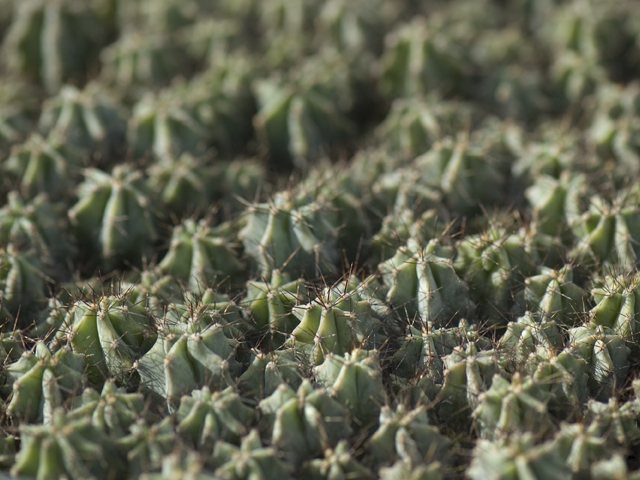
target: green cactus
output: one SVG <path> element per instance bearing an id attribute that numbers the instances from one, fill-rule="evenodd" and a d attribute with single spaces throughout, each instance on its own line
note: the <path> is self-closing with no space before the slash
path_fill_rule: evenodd
<path id="1" fill-rule="evenodd" d="M 225 237 L 225 225 L 212 229 L 205 220 L 197 223 L 190 218 L 174 228 L 169 249 L 166 255 L 158 265 L 158 269 L 161 273 L 170 275 L 185 284 L 192 291 L 197 292 L 224 282 L 235 285 L 242 281 L 244 276 L 244 270 L 243 266 L 229 241 Z"/>
<path id="2" fill-rule="evenodd" d="M 458 276 L 454 270 L 451 258 L 452 254 L 451 249 L 444 247 L 436 240 L 431 240 L 423 250 L 417 242 L 410 241 L 406 247 L 400 247 L 394 257 L 379 265 L 385 285 L 389 288 L 387 300 L 406 314 L 409 320 L 416 319 L 436 328 L 446 326 L 457 318 L 465 318 L 473 315 L 474 305 L 469 298 L 467 286 Z"/>
<path id="3" fill-rule="evenodd" d="M 301 363 L 303 359 L 292 349 L 287 350 L 279 350 L 269 353 L 253 352 L 252 361 L 248 368 L 238 379 L 238 389 L 245 396 L 261 400 L 272 395 L 281 384 L 297 389 L 302 381 L 303 376 Z"/>
<path id="4" fill-rule="evenodd" d="M 471 464 L 467 472 L 468 476 L 473 480 L 483 480 L 489 478 L 504 480 L 516 480 L 539 479 L 562 480 L 570 477 L 570 469 L 565 465 L 561 454 L 553 443 L 549 441 L 536 444 L 534 435 L 530 433 L 524 433 L 494 442 L 484 439 L 480 439 L 473 450 Z"/>
<path id="5" fill-rule="evenodd" d="M 365 444 L 368 461 L 375 466 L 390 464 L 399 459 L 403 460 L 413 465 L 428 464 L 435 461 L 446 462 L 451 449 L 451 442 L 448 438 L 441 434 L 438 428 L 430 423 L 425 407 L 419 407 L 409 411 L 401 404 L 394 410 L 387 406 L 383 407 L 380 414 L 379 427 L 368 440 Z"/>
<path id="6" fill-rule="evenodd" d="M 535 315 L 530 312 L 526 312 L 524 316 L 518 318 L 516 322 L 509 322 L 507 329 L 503 336 L 497 344 L 497 348 L 505 355 L 507 363 L 512 362 L 517 365 L 521 365 L 529 361 L 529 355 L 536 353 L 538 346 L 550 351 L 557 351 L 561 349 L 563 344 L 563 340 L 562 333 L 554 319 L 543 316 Z"/>
<path id="7" fill-rule="evenodd" d="M 275 196 L 271 204 L 257 204 L 249 206 L 246 212 L 246 224 L 240 232 L 240 237 L 244 245 L 246 253 L 259 263 L 262 276 L 268 279 L 274 269 L 296 276 L 306 274 L 316 278 L 317 274 L 335 272 L 339 256 L 336 247 L 337 228 L 332 213 L 328 211 L 324 205 L 303 197 L 295 197 L 287 192 L 283 192 Z"/>
<path id="8" fill-rule="evenodd" d="M 115 477 L 126 474 L 126 464 L 113 439 L 92 425 L 90 417 L 74 420 L 70 419 L 60 410 L 54 410 L 51 425 L 25 425 L 20 427 L 21 447 L 11 471 L 11 476 L 25 476 L 46 479 L 61 478 L 65 477 L 73 480 Z"/>
<path id="9" fill-rule="evenodd" d="M 176 416 L 178 423 L 177 429 L 180 434 L 199 449 L 211 449 L 216 441 L 223 441 L 235 444 L 239 444 L 243 436 L 249 433 L 249 429 L 256 419 L 255 410 L 243 404 L 241 398 L 230 388 L 217 392 L 212 392 L 206 387 L 200 390 L 195 390 L 188 396 L 182 397 Z"/>
<path id="10" fill-rule="evenodd" d="M 163 420 L 155 424 L 149 425 L 141 418 L 129 427 L 129 434 L 117 440 L 117 444 L 120 449 L 127 452 L 127 456 L 128 468 L 131 475 L 139 475 L 143 472 L 147 472 L 161 468 L 165 458 L 169 458 L 171 452 L 175 450 L 177 442 L 177 438 L 171 417 L 165 417 Z"/>
<path id="11" fill-rule="evenodd" d="M 74 352 L 85 356 L 86 371 L 92 384 L 101 385 L 108 376 L 126 377 L 137 359 L 141 358 L 156 342 L 157 336 L 155 320 L 144 305 L 133 304 L 125 294 L 117 296 L 104 296 L 91 301 L 77 301 L 70 310 L 64 325 L 58 333 L 58 338 L 69 342 Z"/>
<path id="12" fill-rule="evenodd" d="M 557 99 L 562 107 L 579 108 L 586 97 L 594 93 L 597 85 L 605 81 L 606 77 L 606 70 L 592 58 L 585 57 L 570 51 L 563 51 L 555 60 L 551 68 L 550 74 L 552 83 L 555 89 Z"/>
<path id="13" fill-rule="evenodd" d="M 11 147 L 25 140 L 33 125 L 32 113 L 34 96 L 32 91 L 24 86 L 23 82 L 13 81 L 6 79 L 0 87 L 0 102 L 4 107 L 0 115 L 0 158 L 4 159 L 7 154 L 3 151 L 8 151 Z M 0 9 L 4 11 L 5 7 L 3 5 Z M 2 36 L 0 31 L 0 41 Z"/>
<path id="14" fill-rule="evenodd" d="M 240 447 L 222 442 L 217 443 L 209 463 L 215 467 L 215 478 L 223 480 L 291 480 L 290 468 L 279 456 L 277 450 L 273 447 L 263 447 L 256 429 L 243 437 Z"/>
<path id="15" fill-rule="evenodd" d="M 248 281 L 247 290 L 243 305 L 253 322 L 261 339 L 261 345 L 279 348 L 286 341 L 287 337 L 299 323 L 298 318 L 294 315 L 293 310 L 296 306 L 307 303 L 309 299 L 308 289 L 302 279 L 291 281 L 289 276 L 275 269 L 271 275 L 270 281 Z"/>
<path id="16" fill-rule="evenodd" d="M 68 413 L 69 418 L 73 420 L 80 420 L 84 418 L 91 418 L 91 422 L 94 427 L 118 440 L 126 436 L 129 432 L 130 427 L 138 421 L 150 416 L 148 412 L 148 405 L 143 395 L 136 393 L 128 393 L 123 389 L 116 387 L 115 381 L 111 379 L 105 382 L 100 393 L 90 388 L 86 389 L 81 395 L 75 408 Z"/>
<path id="17" fill-rule="evenodd" d="M 296 396 L 283 403 L 278 409 L 273 426 L 272 444 L 280 451 L 287 463 L 300 466 L 308 459 L 320 454 L 324 449 L 335 446 L 351 433 L 348 410 L 330 396 L 329 392 L 323 389 L 313 390 L 309 381 L 304 381 L 298 389 Z"/>
<path id="18" fill-rule="evenodd" d="M 66 143 L 60 135 L 53 133 L 46 139 L 34 132 L 24 143 L 14 146 L 9 156 L 1 167 L 15 181 L 16 187 L 27 199 L 36 196 L 40 193 L 45 193 L 55 199 L 69 195 L 69 191 L 76 186 L 81 176 L 82 159 L 80 153 L 70 145 Z"/>
<path id="19" fill-rule="evenodd" d="M 413 465 L 403 461 L 399 461 L 388 467 L 381 467 L 378 472 L 381 480 L 441 480 L 445 477 L 442 476 L 442 466 L 437 460 L 427 465 Z"/>
<path id="20" fill-rule="evenodd" d="M 185 454 L 185 449 L 181 448 L 177 448 L 169 455 L 165 456 L 162 460 L 162 465 L 160 473 L 145 473 L 139 476 L 140 480 L 171 480 L 175 479 L 186 480 L 213 480 L 219 478 L 208 471 L 204 470 L 204 459 L 195 452 L 191 451 Z"/>
<path id="21" fill-rule="evenodd" d="M 106 268 L 112 268 L 126 262 L 139 265 L 145 257 L 150 256 L 152 244 L 156 236 L 155 228 L 149 211 L 150 199 L 145 193 L 141 172 L 134 170 L 130 165 L 117 165 L 110 174 L 97 169 L 89 169 L 85 171 L 85 180 L 78 188 L 78 201 L 69 211 L 69 217 L 75 230 L 77 240 L 87 246 L 87 250 L 99 254 Z"/>
<path id="22" fill-rule="evenodd" d="M 306 478 L 314 480 L 327 480 L 337 478 L 347 478 L 357 480 L 371 480 L 375 478 L 373 472 L 357 461 L 350 452 L 350 448 L 348 442 L 343 440 L 333 449 L 328 449 L 324 451 L 324 458 L 311 460 L 302 467 L 302 475 Z"/>
<path id="23" fill-rule="evenodd" d="M 99 50 L 106 42 L 105 30 L 89 4 L 73 0 L 61 0 L 53 3 L 43 0 L 29 0 L 16 4 L 16 11 L 4 43 L 4 50 L 6 57 L 6 64 L 10 71 L 27 75 L 41 84 L 48 93 L 56 93 L 67 79 L 84 80 L 89 71 L 95 64 Z"/>
<path id="24" fill-rule="evenodd" d="M 29 250 L 22 252 L 10 244 L 5 247 L 0 248 L 0 319 L 4 320 L 16 318 L 22 318 L 38 310 L 46 301 L 44 296 L 45 278 L 40 257 L 35 251 Z"/>
<path id="25" fill-rule="evenodd" d="M 53 411 L 73 398 L 84 385 L 84 358 L 80 355 L 73 353 L 67 348 L 59 350 L 52 354 L 44 343 L 38 342 L 33 352 L 24 352 L 19 360 L 6 366 L 5 375 L 12 384 L 13 391 L 7 406 L 7 414 L 16 421 L 27 423 L 40 423 L 49 424 L 52 420 Z"/>
<path id="26" fill-rule="evenodd" d="M 330 389 L 331 395 L 348 409 L 354 430 L 366 430 L 376 425 L 380 414 L 380 408 L 387 403 L 387 399 L 382 381 L 382 374 L 378 352 L 372 352 L 361 350 L 355 350 L 342 356 L 330 354 L 326 356 L 322 364 L 314 368 L 315 380 L 325 388 Z"/>
<path id="27" fill-rule="evenodd" d="M 472 295 L 479 305 L 478 312 L 481 318 L 485 318 L 493 325 L 506 323 L 502 317 L 511 307 L 513 300 L 512 294 L 521 284 L 525 277 L 530 275 L 534 272 L 535 266 L 531 254 L 527 253 L 522 236 L 518 234 L 513 234 L 502 228 L 491 227 L 480 235 L 469 235 L 460 243 L 454 265 L 454 269 L 470 287 Z"/>

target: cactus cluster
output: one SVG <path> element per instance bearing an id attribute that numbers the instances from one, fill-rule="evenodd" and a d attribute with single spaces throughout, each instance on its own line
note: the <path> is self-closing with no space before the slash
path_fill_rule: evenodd
<path id="1" fill-rule="evenodd" d="M 640 479 L 640 186 L 640 6 L 627 0 L 450 0 L 0 0 L 0 477 L 48 479 L 396 480 L 495 479 Z"/>

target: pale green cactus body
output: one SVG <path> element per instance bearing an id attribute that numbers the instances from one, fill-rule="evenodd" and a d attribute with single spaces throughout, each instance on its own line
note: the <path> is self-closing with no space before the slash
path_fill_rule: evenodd
<path id="1" fill-rule="evenodd" d="M 509 233 L 502 229 L 496 228 L 491 228 L 482 234 L 468 236 L 460 243 L 454 265 L 455 269 L 466 283 L 470 286 L 473 297 L 477 300 L 481 317 L 488 318 L 490 323 L 496 324 L 505 323 L 500 316 L 509 310 L 513 301 L 512 294 L 521 284 L 525 277 L 532 274 L 535 268 L 532 256 L 527 252 L 521 235 Z"/>
<path id="2" fill-rule="evenodd" d="M 337 445 L 340 440 L 345 438 L 351 433 L 348 410 L 332 397 L 327 390 L 321 389 L 313 390 L 309 381 L 304 381 L 298 389 L 296 396 L 286 401 L 278 408 L 273 427 L 272 444 L 278 448 L 287 462 L 296 465 L 300 465 L 309 458 L 319 454 L 325 449 Z"/>
<path id="3" fill-rule="evenodd" d="M 423 250 L 416 241 L 410 241 L 406 247 L 402 247 L 397 251 L 396 255 L 379 266 L 384 282 L 389 289 L 387 296 L 388 301 L 406 314 L 409 320 L 417 319 L 435 328 L 445 326 L 457 318 L 464 318 L 473 315 L 474 305 L 469 298 L 468 288 L 455 272 L 451 258 L 452 250 L 444 247 L 436 240 L 431 240 Z"/>
<path id="4" fill-rule="evenodd" d="M 6 204 L 0 210 L 0 245 L 12 244 L 16 249 L 23 250 L 31 249 L 44 259 L 54 259 L 61 263 L 65 260 L 73 257 L 76 250 L 64 233 L 66 225 L 66 219 L 59 205 L 52 204 L 45 194 L 40 194 L 29 202 L 24 202 L 15 191 L 9 193 Z"/>
<path id="5" fill-rule="evenodd" d="M 47 135 L 52 132 L 64 139 L 66 144 L 70 144 L 87 154 L 104 163 L 109 161 L 112 156 L 123 154 L 126 129 L 126 124 L 121 107 L 97 84 L 90 84 L 81 91 L 72 85 L 65 85 L 57 96 L 51 98 L 44 103 L 42 113 L 39 120 L 39 129 Z"/>
<path id="6" fill-rule="evenodd" d="M 185 453 L 184 448 L 176 448 L 170 454 L 163 457 L 161 471 L 158 473 L 144 473 L 139 476 L 140 480 L 217 480 L 221 477 L 216 476 L 211 472 L 204 469 L 204 460 L 194 452 Z"/>
<path id="7" fill-rule="evenodd" d="M 240 366 L 235 359 L 237 341 L 229 337 L 229 328 L 219 324 L 214 324 L 205 327 L 196 322 L 188 325 L 185 332 L 172 332 L 170 327 L 166 328 L 153 347 L 135 366 L 145 387 L 167 399 L 170 408 L 176 407 L 182 396 L 190 394 L 192 391 L 206 386 L 216 391 L 235 384 L 234 376 L 238 374 Z"/>
<path id="8" fill-rule="evenodd" d="M 303 199 L 297 199 L 284 192 L 275 197 L 272 204 L 261 204 L 253 205 L 248 208 L 246 225 L 239 233 L 247 253 L 259 263 L 262 276 L 268 279 L 274 269 L 293 275 L 305 274 L 315 278 L 320 273 L 335 272 L 339 256 L 336 246 L 337 236 L 337 225 L 333 222 L 332 213 L 326 211 L 325 205 Z"/>
<path id="9" fill-rule="evenodd" d="M 448 138 L 434 144 L 430 150 L 415 159 L 413 166 L 421 172 L 421 178 L 426 185 L 437 189 L 442 192 L 444 202 L 451 210 L 463 214 L 477 211 L 480 206 L 489 207 L 500 202 L 504 197 L 505 178 L 495 165 L 491 163 L 489 154 L 482 147 L 478 148 L 470 146 L 468 140 L 462 138 L 455 140 Z M 486 188 L 489 184 L 493 188 Z"/>
<path id="10" fill-rule="evenodd" d="M 530 312 L 526 312 L 524 316 L 520 317 L 514 322 L 509 322 L 506 332 L 497 344 L 497 348 L 505 357 L 507 364 L 512 362 L 516 365 L 521 365 L 527 362 L 529 355 L 534 354 L 539 346 L 550 351 L 557 351 L 561 349 L 563 344 L 563 339 L 561 331 L 556 322 L 552 319 L 535 315 Z"/>
<path id="11" fill-rule="evenodd" d="M 34 132 L 25 142 L 14 146 L 9 156 L 1 167 L 15 180 L 20 191 L 25 197 L 33 197 L 41 193 L 46 193 L 52 198 L 65 197 L 76 184 L 80 177 L 82 163 L 79 152 L 65 142 L 63 138 L 53 132 L 47 139 Z"/>
<path id="12" fill-rule="evenodd" d="M 592 295 L 597 304 L 589 313 L 590 325 L 594 326 L 598 325 L 610 329 L 625 340 L 634 351 L 640 335 L 640 288 L 640 277 L 637 273 L 628 276 L 622 275 L 606 277 L 603 285 L 592 290 Z"/>
<path id="13" fill-rule="evenodd" d="M 9 150 L 14 146 L 25 140 L 33 126 L 33 122 L 31 118 L 32 103 L 33 97 L 29 88 L 25 88 L 22 82 L 12 81 L 5 81 L 0 87 L 0 101 L 3 105 L 2 113 L 0 111 L 0 153 L 0 158 L 4 159 L 6 155 L 4 152 Z M 0 10 L 5 10 L 5 6 L 0 6 Z M 0 40 L 3 34 L 0 31 Z"/>
<path id="14" fill-rule="evenodd" d="M 156 231 L 149 212 L 150 202 L 143 189 L 141 173 L 126 165 L 117 165 L 110 174 L 97 169 L 88 169 L 85 173 L 85 180 L 78 188 L 79 201 L 69 210 L 69 217 L 75 230 L 78 241 L 88 246 L 91 251 L 100 254 L 106 266 L 111 268 L 124 262 L 130 262 L 134 264 L 141 264 L 144 257 L 151 254 L 151 248 L 156 236 Z"/>
<path id="15" fill-rule="evenodd" d="M 365 445 L 368 461 L 375 466 L 390 464 L 399 459 L 415 465 L 420 464 L 428 464 L 435 461 L 446 462 L 451 445 L 451 441 L 441 433 L 437 427 L 430 424 L 425 408 L 419 407 L 409 411 L 401 405 L 394 411 L 388 406 L 383 407 L 380 413 L 379 427 L 369 439 Z"/>
<path id="16" fill-rule="evenodd" d="M 74 352 L 84 355 L 87 372 L 91 383 L 100 384 L 109 376 L 125 376 L 136 360 L 143 356 L 156 343 L 157 335 L 155 321 L 145 306 L 131 303 L 125 294 L 121 296 L 105 296 L 91 302 L 77 301 L 71 309 L 65 323 L 58 333 L 60 339 L 67 338 Z"/>
<path id="17" fill-rule="evenodd" d="M 215 478 L 222 480 L 292 480 L 289 464 L 283 462 L 275 447 L 263 447 L 257 430 L 253 430 L 243 438 L 240 447 L 223 442 L 217 442 L 212 456 L 208 462 L 215 468 Z"/>
<path id="18" fill-rule="evenodd" d="M 397 214 L 407 208 L 417 214 L 421 214 L 425 211 L 434 208 L 442 202 L 442 195 L 432 182 L 427 183 L 423 181 L 421 173 L 418 169 L 407 166 L 403 166 L 388 172 L 383 172 L 372 184 L 370 188 L 372 195 L 372 202 L 380 211 L 390 214 Z"/>
<path id="19" fill-rule="evenodd" d="M 45 282 L 40 256 L 34 250 L 19 251 L 10 244 L 6 247 L 0 248 L 0 319 L 6 320 L 15 317 L 19 314 L 24 316 L 38 310 L 46 301 L 44 296 Z"/>
<path id="20" fill-rule="evenodd" d="M 436 461 L 427 465 L 414 465 L 403 461 L 399 461 L 388 467 L 381 467 L 378 472 L 381 480 L 441 480 L 444 478 L 442 474 L 442 464 Z"/>
<path id="21" fill-rule="evenodd" d="M 84 418 L 90 418 L 93 426 L 113 438 L 120 439 L 127 435 L 131 426 L 147 415 L 147 402 L 143 395 L 138 393 L 128 393 L 123 389 L 117 387 L 115 380 L 107 380 L 100 393 L 90 388 L 86 389 L 78 399 L 78 405 L 68 413 L 69 419 L 80 420 Z"/>
<path id="22" fill-rule="evenodd" d="M 114 477 L 126 474 L 126 462 L 111 438 L 91 424 L 91 419 L 87 417 L 73 421 L 60 410 L 55 410 L 50 425 L 23 425 L 20 429 L 22 447 L 11 470 L 12 476 L 25 476 L 44 479 L 64 477 L 75 480 Z"/>
<path id="23" fill-rule="evenodd" d="M 163 459 L 167 458 L 175 448 L 177 443 L 177 438 L 171 417 L 166 417 L 157 424 L 148 425 L 143 419 L 139 419 L 129 427 L 129 434 L 117 440 L 117 447 L 127 452 L 127 459 L 129 472 L 136 475 L 158 469 L 162 467 Z"/>
<path id="24" fill-rule="evenodd" d="M 90 67 L 94 65 L 99 49 L 106 43 L 105 30 L 89 4 L 72 0 L 61 0 L 54 2 L 42 0 L 32 0 L 16 3 L 17 7 L 13 21 L 4 44 L 4 51 L 7 56 L 6 63 L 10 71 L 27 75 L 39 82 L 51 94 L 59 90 L 64 81 L 71 79 L 84 79 Z"/>
<path id="25" fill-rule="evenodd" d="M 590 368 L 589 389 L 591 394 L 599 398 L 607 398 L 624 383 L 629 367 L 629 357 L 630 349 L 625 343 L 624 338 L 608 328 L 597 325 L 585 327 L 577 327 L 569 330 L 569 338 L 568 351 L 585 360 Z"/>
<path id="26" fill-rule="evenodd" d="M 272 395 L 280 385 L 287 385 L 296 390 L 302 381 L 303 376 L 301 363 L 303 359 L 292 349 L 287 350 L 278 350 L 268 354 L 262 353 L 254 353 L 252 362 L 247 369 L 238 379 L 238 389 L 246 396 L 261 400 Z"/>
<path id="27" fill-rule="evenodd" d="M 199 449 L 211 449 L 216 441 L 223 441 L 235 444 L 239 444 L 243 436 L 247 435 L 251 426 L 255 423 L 256 417 L 255 410 L 244 404 L 241 398 L 230 388 L 217 392 L 211 392 L 209 388 L 205 387 L 199 390 L 195 390 L 189 395 L 183 396 L 176 414 L 176 418 L 178 422 L 177 430 L 182 436 Z"/>
<path id="28" fill-rule="evenodd" d="M 438 97 L 431 97 L 407 98 L 396 99 L 392 104 L 390 113 L 376 131 L 380 143 L 391 153 L 400 155 L 410 161 L 417 155 L 424 153 L 438 141 L 442 140 L 447 136 L 454 136 L 468 128 L 473 128 L 477 122 L 477 112 L 463 103 L 441 101 Z"/>
<path id="29" fill-rule="evenodd" d="M 367 468 L 357 461 L 350 452 L 350 448 L 348 442 L 343 440 L 333 449 L 326 449 L 324 452 L 324 458 L 311 460 L 303 465 L 301 475 L 311 480 L 331 480 L 337 478 L 346 478 L 356 480 L 372 480 L 376 478 L 372 471 Z"/>
<path id="30" fill-rule="evenodd" d="M 589 95 L 593 94 L 597 85 L 603 83 L 606 78 L 606 72 L 602 66 L 593 59 L 585 57 L 570 51 L 563 51 L 555 60 L 551 68 L 551 79 L 556 90 L 561 103 L 571 108 L 579 108 L 583 100 Z"/>
<path id="31" fill-rule="evenodd" d="M 584 181 L 575 171 L 577 166 L 576 157 L 579 141 L 574 132 L 562 126 L 552 123 L 548 125 L 550 131 L 543 131 L 542 139 L 523 145 L 520 157 L 513 164 L 511 171 L 514 176 L 536 182 L 539 178 L 544 179 L 548 177 L 556 179 L 564 179 L 563 183 L 577 177 Z M 570 178 L 566 172 L 572 172 Z"/>
<path id="32" fill-rule="evenodd" d="M 620 405 L 616 398 L 608 398 L 607 402 L 601 402 L 594 400 L 589 400 L 584 416 L 584 421 L 588 426 L 589 430 L 595 435 L 605 439 L 605 448 L 610 451 L 613 450 L 624 451 L 640 439 L 640 429 L 637 423 L 637 411 L 627 403 Z"/>
<path id="33" fill-rule="evenodd" d="M 577 245 L 570 254 L 573 258 L 594 263 L 610 262 L 629 268 L 637 264 L 640 248 L 634 239 L 640 238 L 640 208 L 637 204 L 635 192 L 623 191 L 611 205 L 599 196 L 592 196 L 589 210 L 572 222 L 572 228 L 578 239 Z"/>
<path id="34" fill-rule="evenodd" d="M 565 464 L 560 453 L 552 442 L 549 441 L 535 445 L 534 434 L 528 433 L 509 436 L 511 437 L 495 442 L 480 438 L 473 451 L 471 464 L 466 474 L 473 480 L 484 480 L 488 478 L 493 478 L 503 480 L 524 480 L 537 479 L 562 480 L 570 477 L 570 470 Z"/>
<path id="35" fill-rule="evenodd" d="M 566 265 L 558 270 L 542 267 L 539 274 L 526 279 L 524 291 L 524 307 L 531 311 L 539 313 L 542 317 L 553 320 L 559 324 L 574 326 L 580 319 L 580 314 L 585 311 L 586 301 L 586 292 L 573 282 L 573 270 L 570 265 Z"/>
<path id="36" fill-rule="evenodd" d="M 434 22 L 430 25 L 424 18 L 418 17 L 411 23 L 401 25 L 386 36 L 384 52 L 381 58 L 382 79 L 381 88 L 384 94 L 392 98 L 422 94 L 437 90 L 446 93 L 456 93 L 462 89 L 463 65 L 459 49 L 455 46 L 448 42 L 443 28 Z"/>
<path id="37" fill-rule="evenodd" d="M 196 223 L 193 219 L 189 219 L 174 228 L 169 250 L 158 266 L 160 272 L 170 275 L 185 284 L 191 291 L 196 292 L 227 282 L 233 285 L 238 284 L 244 273 L 244 269 L 231 244 L 224 235 L 226 229 L 224 225 L 220 228 L 211 228 L 205 220 Z"/>
<path id="38" fill-rule="evenodd" d="M 270 281 L 248 281 L 247 286 L 247 293 L 243 302 L 246 309 L 261 336 L 261 344 L 279 348 L 286 341 L 287 337 L 299 323 L 299 319 L 294 315 L 293 310 L 296 306 L 307 303 L 309 299 L 308 290 L 302 278 L 291 281 L 289 276 L 275 269 L 271 275 Z"/>
<path id="39" fill-rule="evenodd" d="M 547 175 L 543 175 L 537 178 L 534 184 L 525 190 L 525 196 L 532 207 L 534 219 L 540 232 L 551 235 L 565 235 L 568 228 L 580 215 L 580 202 L 586 195 L 585 189 L 586 181 L 584 175 L 564 172 L 557 178 Z"/>
<path id="40" fill-rule="evenodd" d="M 315 377 L 319 384 L 330 390 L 332 396 L 349 409 L 353 429 L 358 430 L 366 430 L 376 425 L 380 412 L 380 408 L 387 403 L 387 399 L 382 381 L 382 374 L 378 352 L 373 352 L 362 350 L 355 350 L 342 356 L 336 355 L 327 355 L 322 364 L 314 368 Z"/>
<path id="41" fill-rule="evenodd" d="M 197 65 L 216 66 L 228 60 L 231 55 L 241 49 L 242 41 L 240 41 L 241 23 L 237 19 L 229 18 L 203 17 L 188 25 L 176 32 L 177 41 Z"/>
<path id="42" fill-rule="evenodd" d="M 55 409 L 74 397 L 82 387 L 84 383 L 84 358 L 80 355 L 72 353 L 69 349 L 62 349 L 52 354 L 44 343 L 38 342 L 33 352 L 25 352 L 18 361 L 6 366 L 5 375 L 12 384 L 13 391 L 7 406 L 7 412 L 9 416 L 18 421 L 28 423 L 50 423 Z"/>
<path id="43" fill-rule="evenodd" d="M 473 413 L 482 438 L 495 440 L 510 434 L 520 432 L 532 432 L 541 436 L 553 430 L 552 420 L 547 407 L 547 403 L 552 400 L 549 392 L 534 380 L 529 378 L 522 378 L 519 374 L 515 374 L 510 381 L 498 375 L 495 376 L 490 389 L 480 397 L 479 402 Z"/>
<path id="44" fill-rule="evenodd" d="M 210 132 L 197 118 L 187 100 L 181 97 L 180 92 L 169 89 L 155 94 L 146 94 L 134 107 L 127 135 L 128 141 L 135 156 L 140 157 L 152 155 L 159 159 L 174 158 L 184 153 L 201 154 L 206 153 L 210 145 Z"/>

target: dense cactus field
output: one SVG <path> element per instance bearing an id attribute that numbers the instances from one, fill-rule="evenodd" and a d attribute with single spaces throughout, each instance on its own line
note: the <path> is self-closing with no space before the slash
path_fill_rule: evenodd
<path id="1" fill-rule="evenodd" d="M 399 480 L 583 480 L 640 479 L 640 2 L 617 0 L 0 0 L 0 477 L 44 479 Z"/>

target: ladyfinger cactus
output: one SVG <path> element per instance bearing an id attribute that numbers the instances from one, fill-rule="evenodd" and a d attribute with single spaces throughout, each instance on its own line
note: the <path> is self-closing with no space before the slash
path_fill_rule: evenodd
<path id="1" fill-rule="evenodd" d="M 78 241 L 87 246 L 90 252 L 99 254 L 105 266 L 110 269 L 127 261 L 139 265 L 145 257 L 150 256 L 156 233 L 149 210 L 149 199 L 144 190 L 142 174 L 128 165 L 117 165 L 110 174 L 98 169 L 89 169 L 85 171 L 85 180 L 78 188 L 79 201 L 69 210 L 69 217 L 74 228 Z"/>

